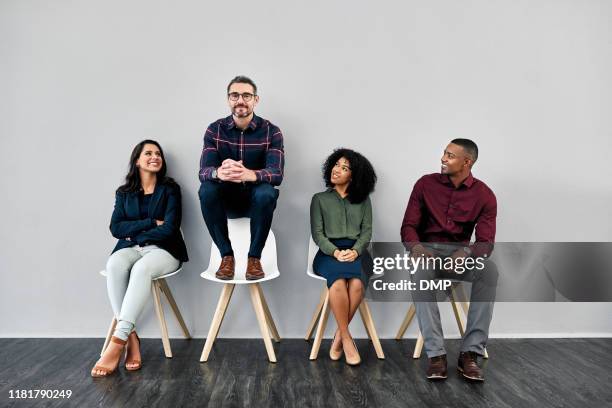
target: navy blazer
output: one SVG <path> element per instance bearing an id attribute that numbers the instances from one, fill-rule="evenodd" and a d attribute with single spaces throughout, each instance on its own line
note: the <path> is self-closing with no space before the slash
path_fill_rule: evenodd
<path id="1" fill-rule="evenodd" d="M 187 250 L 180 229 L 182 212 L 181 207 L 181 194 L 179 184 L 168 183 L 156 185 L 150 201 L 148 212 L 149 218 L 140 219 L 139 192 L 116 192 L 114 211 L 111 218 L 110 229 L 113 236 L 119 240 L 112 252 L 113 253 L 121 249 L 137 245 L 142 246 L 152 244 L 164 249 L 181 262 L 188 261 Z M 157 226 L 155 219 L 164 221 L 163 225 Z"/>

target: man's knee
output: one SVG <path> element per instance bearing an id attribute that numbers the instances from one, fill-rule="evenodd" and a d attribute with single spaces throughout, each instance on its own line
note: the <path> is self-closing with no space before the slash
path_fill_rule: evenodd
<path id="1" fill-rule="evenodd" d="M 252 196 L 252 205 L 260 207 L 267 207 L 269 206 L 274 207 L 276 202 L 278 193 L 276 189 L 271 185 L 266 183 L 262 183 L 254 186 Z"/>

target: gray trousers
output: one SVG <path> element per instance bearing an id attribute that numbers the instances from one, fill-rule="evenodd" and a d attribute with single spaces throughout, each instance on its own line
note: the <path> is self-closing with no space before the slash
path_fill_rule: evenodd
<path id="1" fill-rule="evenodd" d="M 117 325 L 113 335 L 125 341 L 133 329 L 137 318 L 141 313 L 151 292 L 152 280 L 160 276 L 176 271 L 180 267 L 180 262 L 165 250 L 153 245 L 143 247 L 137 246 L 121 249 L 111 255 L 108 260 L 106 267 L 108 296 L 115 316 L 117 320 Z"/>
<path id="2" fill-rule="evenodd" d="M 490 323 L 492 319 L 498 276 L 498 272 L 494 263 L 487 260 L 483 270 L 473 269 L 462 274 L 458 274 L 452 271 L 420 268 L 412 275 L 412 279 L 417 282 L 417 289 L 420 285 L 419 280 L 431 280 L 448 279 L 472 282 L 470 301 L 467 323 L 460 350 L 461 352 L 472 351 L 482 356 L 487 342 Z M 429 358 L 447 354 L 444 345 L 444 338 L 435 291 L 414 291 L 413 298 L 420 329 L 424 339 L 424 348 Z M 455 245 L 432 243 L 422 244 L 437 256 L 447 257 L 459 248 Z"/>

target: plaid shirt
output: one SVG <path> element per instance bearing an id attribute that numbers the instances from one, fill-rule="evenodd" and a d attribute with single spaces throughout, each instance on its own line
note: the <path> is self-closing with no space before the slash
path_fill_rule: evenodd
<path id="1" fill-rule="evenodd" d="M 201 157 L 199 177 L 201 182 L 208 180 L 219 180 L 212 177 L 212 171 L 220 166 L 223 160 L 229 158 L 237 161 L 242 160 L 245 167 L 255 171 L 257 182 L 264 182 L 273 185 L 279 185 L 282 183 L 284 163 L 283 137 L 280 129 L 265 119 L 254 115 L 247 128 L 243 130 L 237 128 L 232 116 L 220 119 L 209 125 L 204 136 L 204 145 Z"/>

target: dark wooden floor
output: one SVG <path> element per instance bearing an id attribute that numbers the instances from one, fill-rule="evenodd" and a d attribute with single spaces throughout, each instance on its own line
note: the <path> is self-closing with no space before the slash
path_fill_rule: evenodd
<path id="1" fill-rule="evenodd" d="M 129 373 L 122 369 L 110 378 L 92 379 L 88 374 L 97 357 L 102 340 L 90 339 L 0 339 L 0 407 L 59 406 L 91 407 L 100 406 L 133 407 L 232 406 L 269 407 L 408 407 L 612 407 L 612 339 L 565 339 L 491 340 L 488 348 L 491 359 L 485 362 L 486 381 L 480 384 L 466 383 L 455 371 L 459 341 L 447 340 L 449 356 L 449 378 L 444 382 L 430 382 L 424 378 L 426 359 L 416 360 L 411 359 L 414 340 L 382 341 L 387 360 L 377 360 L 369 341 L 357 340 L 363 363 L 355 368 L 327 359 L 329 340 L 324 342 L 318 361 L 308 361 L 310 344 L 300 339 L 288 339 L 275 346 L 279 363 L 268 363 L 262 340 L 221 339 L 215 344 L 208 363 L 198 363 L 204 340 L 172 340 L 174 359 L 164 359 L 160 340 L 142 339 L 144 365 L 142 371 Z M 71 389 L 73 394 L 69 400 L 23 400 L 9 399 L 10 389 Z"/>

